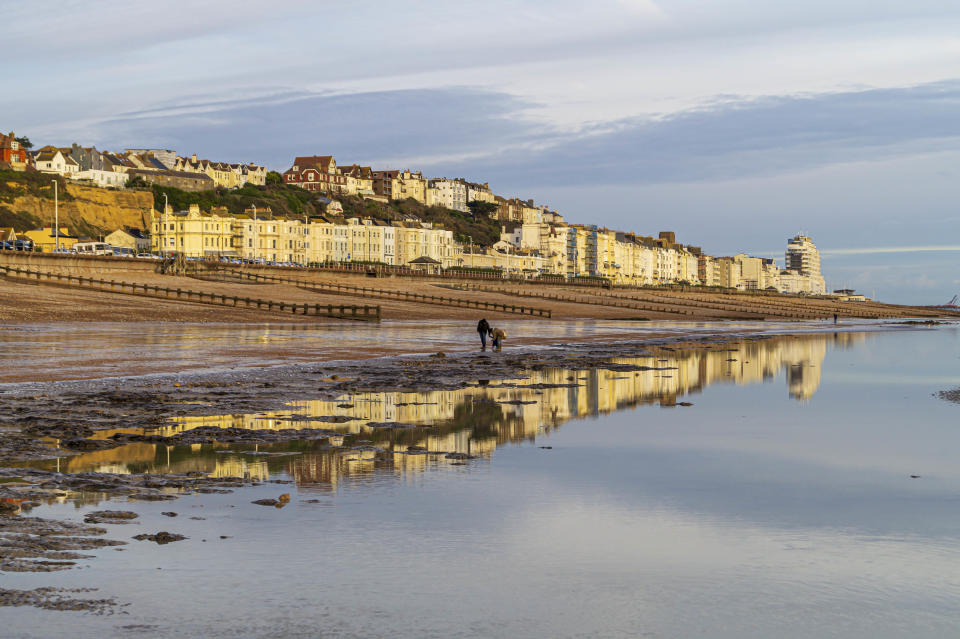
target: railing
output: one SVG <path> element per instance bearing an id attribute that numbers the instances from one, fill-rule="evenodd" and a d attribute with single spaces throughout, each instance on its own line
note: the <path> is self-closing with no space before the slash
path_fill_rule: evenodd
<path id="1" fill-rule="evenodd" d="M 142 283 L 107 280 L 57 273 L 47 273 L 5 266 L 0 266 L 0 273 L 9 278 L 19 281 L 30 283 L 48 284 L 56 286 L 86 288 L 108 292 L 162 299 L 170 299 L 175 295 L 175 299 L 196 303 L 221 306 L 250 308 L 324 317 L 365 321 L 381 321 L 381 307 L 377 305 L 331 305 L 283 302 L 273 300 L 236 296 L 178 288 L 172 288 Z"/>
<path id="2" fill-rule="evenodd" d="M 229 269 L 221 269 L 221 272 L 255 281 L 271 282 L 292 284 L 304 290 L 321 293 L 377 298 L 418 303 L 426 303 L 457 307 L 482 309 L 516 314 L 551 318 L 552 310 L 524 306 L 490 302 L 486 301 L 446 297 L 414 293 L 404 291 L 352 286 L 351 285 L 323 283 L 251 273 Z"/>

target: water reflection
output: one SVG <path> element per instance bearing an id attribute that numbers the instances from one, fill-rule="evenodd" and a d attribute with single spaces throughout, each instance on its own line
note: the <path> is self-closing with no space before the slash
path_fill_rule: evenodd
<path id="1" fill-rule="evenodd" d="M 782 371 L 790 397 L 805 403 L 818 389 L 827 348 L 847 348 L 867 338 L 864 334 L 842 333 L 723 343 L 720 348 L 668 347 L 650 356 L 613 359 L 608 368 L 582 370 L 540 369 L 521 379 L 477 383 L 465 389 L 414 393 L 384 392 L 346 394 L 331 400 L 292 401 L 285 410 L 259 413 L 172 417 L 169 425 L 152 432 L 168 437 L 199 426 L 256 429 L 321 428 L 333 430 L 338 434 L 316 441 L 257 446 L 230 444 L 174 446 L 141 442 L 39 464 L 65 472 L 201 472 L 218 477 L 243 477 L 262 481 L 279 472 L 293 477 L 299 485 L 334 489 L 346 479 L 361 481 L 380 475 L 400 475 L 459 462 L 446 458 L 447 452 L 485 457 L 504 444 L 530 442 L 570 420 L 648 404 L 670 407 L 683 406 L 683 398 L 714 384 L 732 383 L 738 385 L 774 382 Z M 380 428 L 375 423 L 401 423 L 405 428 Z M 97 438 L 107 438 L 118 430 L 98 432 Z"/>

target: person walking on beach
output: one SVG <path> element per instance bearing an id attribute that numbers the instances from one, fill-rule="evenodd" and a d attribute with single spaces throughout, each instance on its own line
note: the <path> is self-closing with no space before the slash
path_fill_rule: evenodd
<path id="1" fill-rule="evenodd" d="M 498 328 L 494 328 L 491 333 L 493 340 L 492 344 L 493 350 L 498 351 L 502 350 L 502 343 L 506 336 L 505 330 Z"/>
<path id="2" fill-rule="evenodd" d="M 491 330 L 490 326 L 486 319 L 482 319 L 478 322 L 477 329 L 478 334 L 479 332 L 481 343 L 481 350 L 484 351 L 486 350 L 486 343 L 487 337 Z"/>
<path id="3" fill-rule="evenodd" d="M 835 313 L 833 315 L 833 323 L 836 324 L 838 323 L 838 315 L 839 314 Z"/>

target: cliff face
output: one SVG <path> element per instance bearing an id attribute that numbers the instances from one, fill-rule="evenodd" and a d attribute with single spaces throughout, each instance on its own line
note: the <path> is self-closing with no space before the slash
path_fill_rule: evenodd
<path id="1" fill-rule="evenodd" d="M 89 233 L 97 231 L 108 233 L 125 226 L 146 228 L 153 205 L 153 194 L 148 191 L 119 191 L 71 184 L 67 184 L 66 188 L 68 199 L 61 198 L 59 202 L 59 219 L 61 226 L 66 226 L 70 232 L 81 233 Z M 11 202 L 3 204 L 12 212 L 29 214 L 46 225 L 52 225 L 54 216 L 54 203 L 53 198 L 40 197 L 30 194 L 14 197 Z"/>

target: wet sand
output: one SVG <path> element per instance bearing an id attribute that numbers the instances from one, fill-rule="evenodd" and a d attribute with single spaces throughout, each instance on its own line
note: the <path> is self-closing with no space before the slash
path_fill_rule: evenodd
<path id="1" fill-rule="evenodd" d="M 388 320 L 378 324 L 335 321 L 314 324 L 279 322 L 270 323 L 66 322 L 26 325 L 0 324 L 0 350 L 16 360 L 16 365 L 0 368 L 0 385 L 167 374 L 185 375 L 262 368 L 285 365 L 365 359 L 421 353 L 456 353 L 478 351 L 480 344 L 473 319 L 417 321 Z M 565 347 L 572 344 L 612 344 L 683 337 L 697 338 L 714 335 L 802 333 L 827 330 L 871 330 L 902 327 L 895 323 L 846 320 L 838 325 L 815 322 L 647 322 L 584 320 L 542 320 L 534 322 L 510 318 L 491 322 L 507 331 L 504 355 L 521 350 Z"/>

